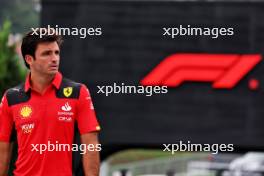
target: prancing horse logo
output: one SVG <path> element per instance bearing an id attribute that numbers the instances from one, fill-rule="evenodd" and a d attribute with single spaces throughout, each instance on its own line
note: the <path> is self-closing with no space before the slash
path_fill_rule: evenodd
<path id="1" fill-rule="evenodd" d="M 71 87 L 67 87 L 63 89 L 63 93 L 65 97 L 69 97 L 72 93 L 73 92 L 73 88 Z"/>

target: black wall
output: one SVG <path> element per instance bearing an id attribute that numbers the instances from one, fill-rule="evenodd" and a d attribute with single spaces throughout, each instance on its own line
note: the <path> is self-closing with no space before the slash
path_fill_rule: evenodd
<path id="1" fill-rule="evenodd" d="M 65 76 L 80 82 L 86 83 L 91 91 L 99 121 L 102 127 L 100 138 L 104 151 L 110 150 L 116 147 L 131 147 L 135 146 L 146 147 L 162 147 L 162 143 L 176 143 L 180 140 L 186 141 L 190 140 L 194 143 L 232 143 L 236 145 L 236 149 L 262 149 L 264 145 L 264 130 L 263 89 L 264 79 L 263 75 L 264 67 L 262 62 L 255 67 L 236 87 L 230 90 L 213 90 L 210 83 L 188 83 L 176 88 L 170 88 L 167 94 L 154 95 L 150 97 L 142 95 L 111 95 L 107 97 L 102 94 L 97 94 L 97 85 L 113 85 L 113 81 L 120 84 L 123 82 L 127 85 L 139 85 L 140 80 L 168 55 L 176 53 L 228 53 L 237 54 L 264 53 L 264 20 L 264 3 L 244 3 L 170 2 L 148 1 L 90 1 L 42 0 L 42 26 L 50 25 L 64 27 L 101 27 L 103 32 L 102 36 L 87 36 L 86 40 L 75 36 L 66 37 L 62 50 L 61 69 Z M 173 39 L 163 36 L 163 27 L 175 27 L 189 24 L 194 27 L 234 27 L 234 36 L 223 36 L 216 39 L 206 36 L 180 36 Z M 253 91 L 248 88 L 248 80 L 254 77 L 260 81 L 260 87 L 257 91 Z"/>

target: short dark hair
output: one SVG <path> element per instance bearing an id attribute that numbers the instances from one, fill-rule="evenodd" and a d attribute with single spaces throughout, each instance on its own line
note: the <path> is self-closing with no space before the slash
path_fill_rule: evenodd
<path id="1" fill-rule="evenodd" d="M 57 43 L 59 46 L 60 47 L 63 41 L 61 36 L 55 33 L 52 35 L 48 34 L 44 35 L 38 35 L 40 30 L 40 29 L 35 30 L 37 31 L 31 31 L 26 34 L 23 38 L 22 41 L 21 50 L 25 65 L 29 70 L 30 68 L 28 64 L 25 59 L 26 54 L 27 55 L 29 55 L 33 56 L 34 59 L 35 57 L 35 52 L 38 45 L 38 44 L 46 42 L 57 42 Z M 43 29 L 45 28 L 40 28 Z"/>

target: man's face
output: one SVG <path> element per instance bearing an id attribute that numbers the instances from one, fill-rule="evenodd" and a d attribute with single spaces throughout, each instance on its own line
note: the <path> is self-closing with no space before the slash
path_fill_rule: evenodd
<path id="1" fill-rule="evenodd" d="M 60 50 L 58 45 L 57 42 L 53 41 L 55 42 L 47 42 L 38 44 L 35 53 L 35 59 L 30 59 L 30 61 L 28 62 L 30 66 L 30 70 L 33 72 L 38 72 L 39 74 L 52 75 L 56 74 L 57 73 L 59 68 L 60 54 Z"/>

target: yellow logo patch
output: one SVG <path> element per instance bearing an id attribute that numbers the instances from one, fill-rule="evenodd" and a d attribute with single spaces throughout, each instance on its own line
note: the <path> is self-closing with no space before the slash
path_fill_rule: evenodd
<path id="1" fill-rule="evenodd" d="M 71 87 L 67 87 L 63 89 L 63 93 L 65 97 L 69 97 L 72 93 L 73 92 L 73 88 Z"/>
<path id="2" fill-rule="evenodd" d="M 20 111 L 20 116 L 21 114 L 22 118 L 29 118 L 31 116 L 32 112 L 32 108 L 29 106 L 23 106 Z"/>

